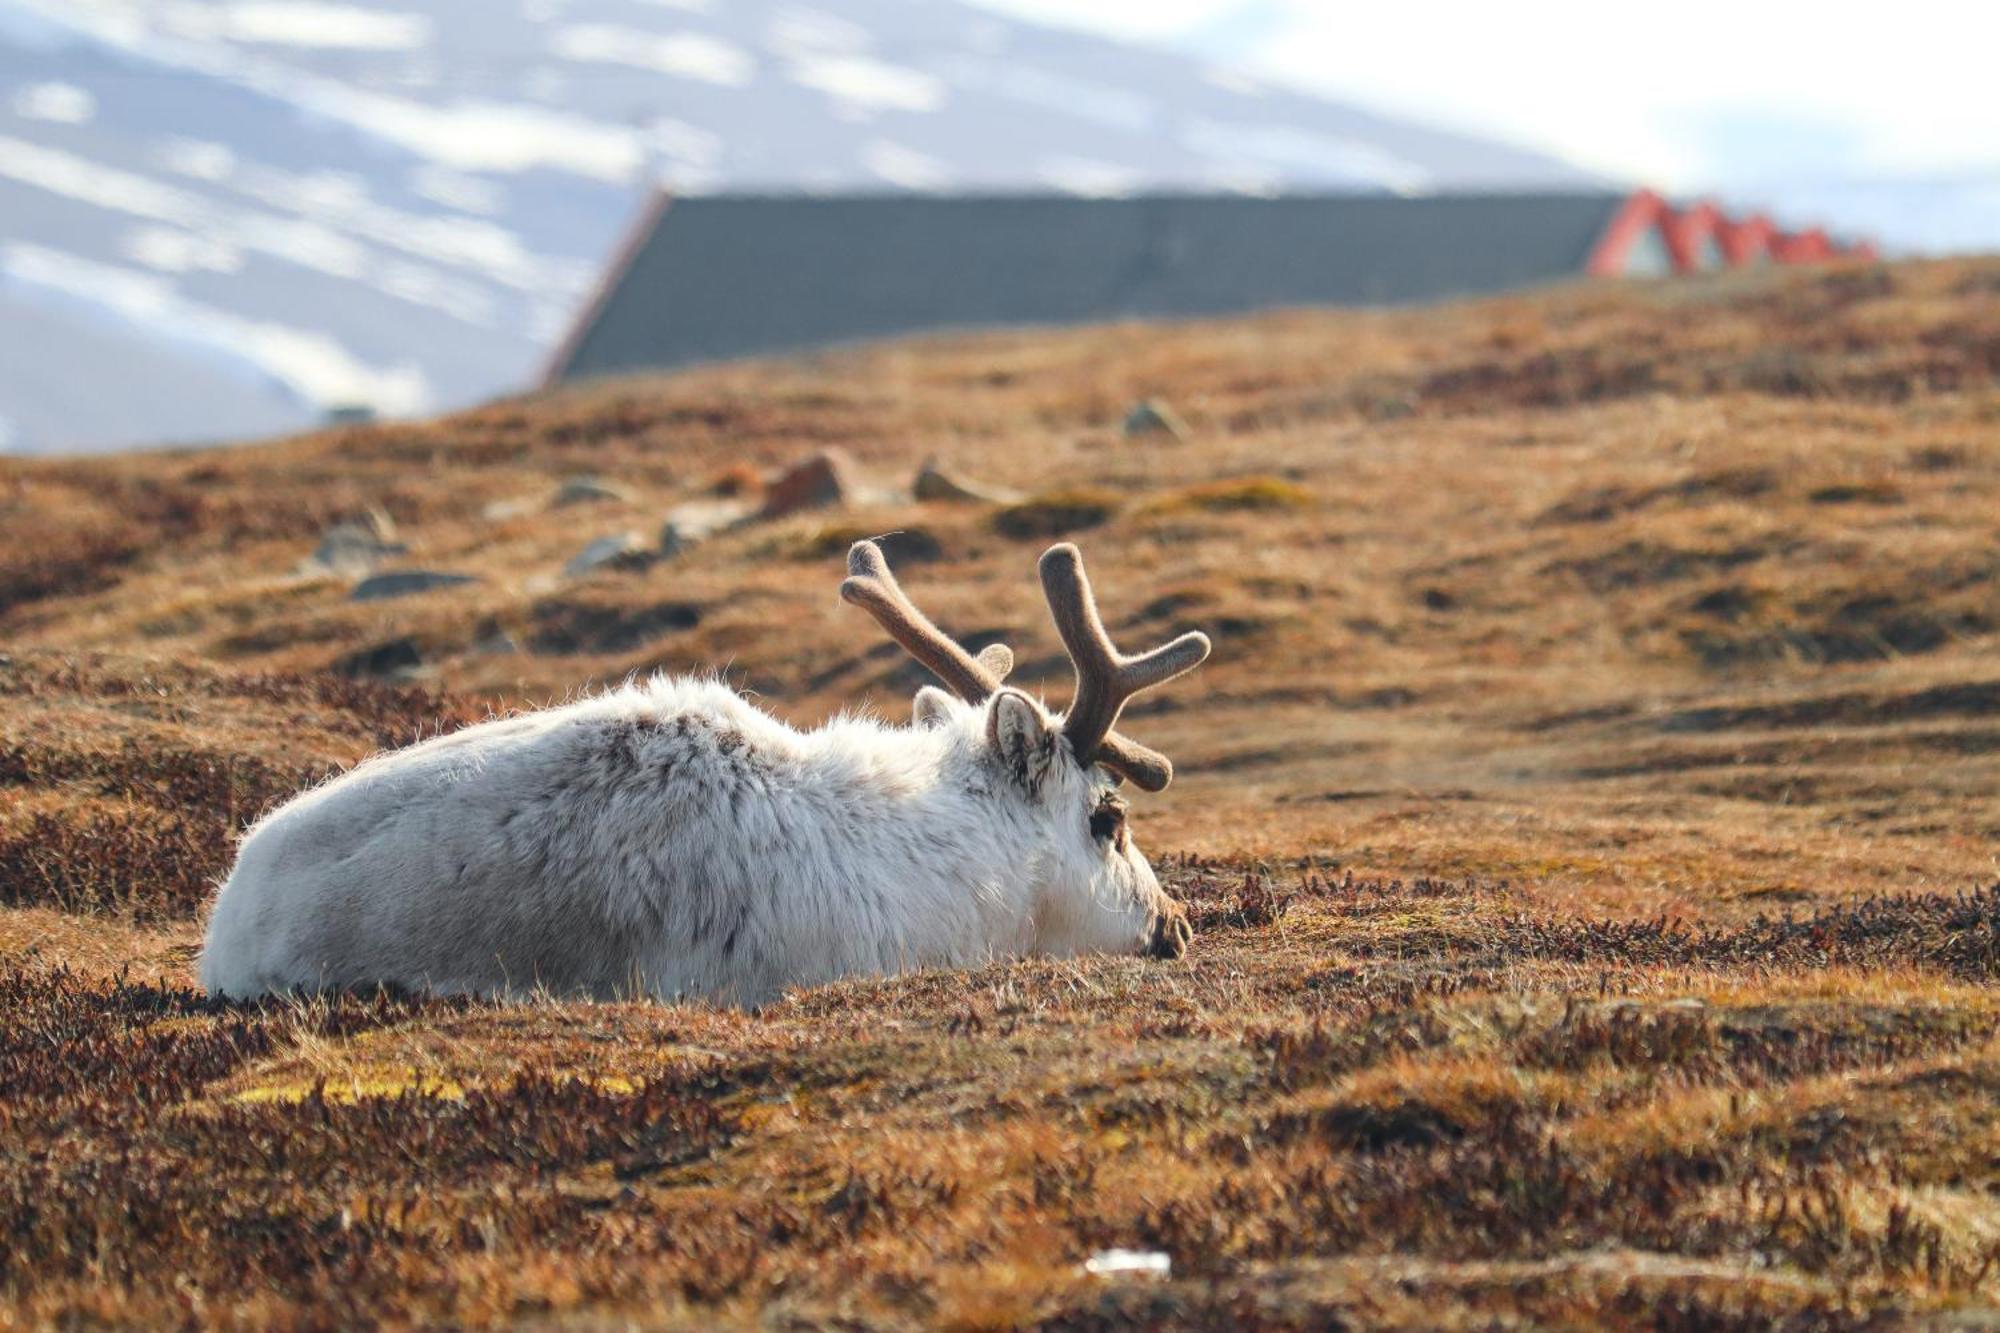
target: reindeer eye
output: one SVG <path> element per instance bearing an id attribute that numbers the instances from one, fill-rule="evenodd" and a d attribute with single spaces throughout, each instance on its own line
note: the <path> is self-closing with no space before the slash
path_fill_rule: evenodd
<path id="1" fill-rule="evenodd" d="M 1091 835 L 1100 842 L 1115 843 L 1122 851 L 1125 841 L 1126 805 L 1115 797 L 1108 797 L 1095 808 L 1090 818 Z"/>

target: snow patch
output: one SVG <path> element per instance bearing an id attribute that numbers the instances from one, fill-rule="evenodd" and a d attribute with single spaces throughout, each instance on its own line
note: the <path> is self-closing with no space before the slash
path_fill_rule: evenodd
<path id="1" fill-rule="evenodd" d="M 32 244 L 14 242 L 0 249 L 0 278 L 78 301 L 155 337 L 193 344 L 254 368 L 283 386 L 296 399 L 320 412 L 342 406 L 366 406 L 383 415 L 407 415 L 423 411 L 431 397 L 422 371 L 414 366 L 383 368 L 369 367 L 328 335 L 270 322 L 251 320 L 184 298 L 161 278 Z"/>
<path id="2" fill-rule="evenodd" d="M 670 118 L 652 121 L 647 127 L 648 142 L 654 151 L 679 166 L 701 168 L 713 167 L 721 158 L 724 148 L 723 140 L 719 135 L 688 122 Z"/>
<path id="3" fill-rule="evenodd" d="M 590 24 L 567 27 L 557 34 L 551 48 L 557 56 L 574 61 L 617 64 L 658 71 L 676 77 L 695 79 L 726 87 L 741 87 L 755 79 L 756 62 L 749 52 L 734 44 L 696 32 L 680 32 L 658 35 L 641 30 L 606 24 Z"/>
<path id="4" fill-rule="evenodd" d="M 1063 192 L 1084 197 L 1111 198 L 1131 195 L 1139 189 L 1144 179 L 1143 173 L 1123 164 L 1072 156 L 1058 156 L 1044 159 L 1037 172 L 1044 182 Z"/>
<path id="5" fill-rule="evenodd" d="M 545 168 L 621 185 L 634 181 L 645 159 L 634 131 L 574 114 L 516 103 L 470 100 L 443 107 L 362 88 L 228 45 L 182 38 L 155 28 L 145 12 L 122 3 L 81 4 L 71 0 L 15 0 L 116 50 L 171 68 L 202 74 L 286 103 L 309 115 L 345 125 L 459 171 L 521 173 Z"/>
<path id="6" fill-rule="evenodd" d="M 435 166 L 423 166 L 411 173 L 407 186 L 418 196 L 460 212 L 490 216 L 497 215 L 505 211 L 507 200 L 506 191 L 498 183 Z"/>
<path id="7" fill-rule="evenodd" d="M 167 227 L 147 226 L 128 233 L 120 240 L 120 252 L 136 263 L 160 272 L 177 274 L 195 272 L 230 274 L 241 270 L 245 256 L 237 247 L 209 238 Z"/>
<path id="8" fill-rule="evenodd" d="M 109 168 L 72 153 L 0 135 L 0 176 L 102 209 L 194 229 L 205 214 L 201 203 L 195 196 L 136 174 Z"/>
<path id="9" fill-rule="evenodd" d="M 1275 168 L 1291 178 L 1377 186 L 1402 193 L 1419 193 L 1431 187 L 1431 175 L 1418 165 L 1364 140 L 1320 134 L 1282 123 L 1236 123 L 1197 118 L 1185 125 L 1180 137 L 1185 148 L 1218 161 Z"/>
<path id="10" fill-rule="evenodd" d="M 421 14 L 399 13 L 307 0 L 238 0 L 224 5 L 180 2 L 160 6 L 157 17 L 163 28 L 183 37 L 208 41 L 217 40 L 290 47 L 368 51 L 404 51 L 424 48 L 431 40 L 432 20 Z"/>
<path id="11" fill-rule="evenodd" d="M 18 90 L 12 100 L 12 107 L 16 115 L 24 119 L 53 123 L 75 125 L 87 124 L 95 117 L 97 106 L 96 97 L 88 90 L 75 84 L 54 81 L 28 85 Z"/>
<path id="12" fill-rule="evenodd" d="M 773 19 L 766 29 L 766 36 L 772 46 L 782 51 L 860 54 L 872 48 L 874 41 L 868 30 L 860 25 L 821 10 L 794 6 L 783 11 Z"/>
<path id="13" fill-rule="evenodd" d="M 1217 89 L 1234 95 L 1248 97 L 1264 97 L 1267 92 L 1266 86 L 1253 75 L 1244 70 L 1226 66 L 1211 66 L 1203 70 L 1202 78 L 1205 83 Z"/>
<path id="14" fill-rule="evenodd" d="M 403 98 L 352 91 L 330 81 L 317 81 L 291 100 L 459 171 L 521 173 L 539 169 L 557 170 L 619 184 L 632 182 L 643 162 L 643 151 L 633 131 L 568 113 L 506 103 L 470 102 L 439 109 Z"/>
<path id="15" fill-rule="evenodd" d="M 214 142 L 176 137 L 161 144 L 154 152 L 154 159 L 162 169 L 194 179 L 212 183 L 226 180 L 236 167 L 236 154 L 228 146 Z"/>
<path id="16" fill-rule="evenodd" d="M 864 56 L 799 53 L 792 57 L 790 76 L 795 83 L 824 93 L 843 109 L 861 113 L 892 111 L 923 113 L 938 110 L 946 101 L 947 85 L 939 78 L 920 70 Z"/>
<path id="17" fill-rule="evenodd" d="M 950 70 L 956 83 L 1065 115 L 1074 116 L 1119 132 L 1148 133 L 1157 124 L 1162 108 L 1158 100 L 1146 94 L 1038 68 L 989 60 L 961 59 Z"/>
<path id="18" fill-rule="evenodd" d="M 940 191 L 953 184 L 954 174 L 948 165 L 939 159 L 898 143 L 877 139 L 865 145 L 861 153 L 861 164 L 869 171 L 884 181 L 899 188 L 918 191 Z"/>

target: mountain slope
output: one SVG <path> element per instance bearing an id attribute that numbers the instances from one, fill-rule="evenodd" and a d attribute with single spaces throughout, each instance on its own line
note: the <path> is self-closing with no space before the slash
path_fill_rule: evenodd
<path id="1" fill-rule="evenodd" d="M 33 363 L 50 365 L 87 323 L 153 344 L 132 374 L 144 384 L 190 376 L 197 412 L 163 417 L 119 392 L 126 366 L 108 350 L 88 413 L 56 375 L 21 369 L 0 401 L 16 449 L 57 449 L 224 435 L 356 405 L 394 414 L 464 403 L 524 382 L 563 326 L 651 180 L 682 190 L 1054 189 L 1113 193 L 1144 187 L 1398 189 L 1579 185 L 1584 175 L 1542 155 L 1414 127 L 1207 69 L 1183 57 L 1020 23 L 963 4 L 833 0 L 817 5 L 699 0 L 415 0 L 386 9 L 304 0 L 229 0 L 152 5 L 125 0 L 0 0 L 0 313 Z"/>
<path id="2" fill-rule="evenodd" d="M 0 1326 L 812 1328 L 1988 1329 L 2000 1304 L 2000 890 L 2000 263 L 1765 270 L 1430 307 L 935 339 L 562 389 L 459 414 L 202 453 L 0 463 Z M 479 1005 L 373 997 L 239 1009 L 190 992 L 206 902 L 245 821 L 371 751 L 652 669 L 717 669 L 799 726 L 860 706 L 901 722 L 922 672 L 836 591 L 847 541 L 884 532 L 910 595 L 953 632 L 1017 649 L 1016 684 L 1066 699 L 1070 675 L 1033 572 L 1054 532 L 1077 525 L 1108 623 L 1127 648 L 1202 627 L 1214 657 L 1120 722 L 1178 765 L 1169 791 L 1134 798 L 1133 829 L 1199 930 L 1186 959 L 1031 959 L 800 989 L 755 1014 L 676 1003 Z M 837 444 L 863 482 L 854 507 L 752 522 L 661 559 L 564 574 L 578 549 Z M 410 563 L 479 580 L 361 601 L 346 578 L 296 570 L 334 517 L 385 508 Z M 967 480 L 1041 495 L 1023 504 L 914 499 L 905 487 L 928 454 Z M 1169 394 L 1187 437 L 1122 432 L 1134 399 Z M 1164 1255 L 1163 1277 L 1091 1262 L 1113 1248 Z M 354 679 L 334 666 L 431 675 L 418 689 Z M 594 503 L 557 504 L 567 477 L 600 479 Z"/>

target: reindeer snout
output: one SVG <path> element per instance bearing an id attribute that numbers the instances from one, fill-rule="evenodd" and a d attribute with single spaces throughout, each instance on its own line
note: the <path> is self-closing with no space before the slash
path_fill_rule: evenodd
<path id="1" fill-rule="evenodd" d="M 1156 918 L 1147 950 L 1148 956 L 1159 959 L 1179 959 L 1184 956 L 1194 934 L 1183 909 L 1178 903 L 1169 903 Z"/>

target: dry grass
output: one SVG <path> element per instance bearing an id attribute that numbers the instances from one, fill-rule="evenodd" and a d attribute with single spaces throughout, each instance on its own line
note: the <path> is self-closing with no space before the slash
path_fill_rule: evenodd
<path id="1" fill-rule="evenodd" d="M 1972 1327 L 2000 1291 L 2000 666 L 2000 317 L 1992 265 L 1940 264 L 1572 291 L 1437 310 L 956 339 L 576 389 L 428 423 L 357 429 L 231 451 L 0 467 L 0 1195 L 0 1322 L 138 1325 L 430 1323 L 1361 1326 Z M 1198 625 L 1218 640 L 1210 667 L 1130 720 L 1183 774 L 1139 824 L 1201 932 L 1185 964 L 1032 962 L 806 991 L 756 1016 L 652 1005 L 486 1007 L 395 999 L 232 1011 L 189 991 L 200 902 L 244 821 L 365 752 L 642 669 L 719 666 L 797 721 L 864 700 L 900 715 L 918 676 L 832 593 L 848 540 L 897 531 L 920 599 L 970 642 L 1012 642 L 1030 684 L 1067 676 L 1031 576 L 1042 541 L 1073 531 L 1091 556 L 1114 630 L 1136 639 Z M 874 483 L 907 482 L 921 458 L 1035 498 L 1007 508 L 884 501 L 737 530 L 654 566 L 565 581 L 559 569 L 592 535 L 655 528 L 662 511 L 834 444 Z M 477 573 L 479 584 L 358 604 L 342 580 L 295 572 L 326 523 L 375 505 L 394 515 L 415 565 Z M 1168 1282 L 1085 1277 L 1081 1259 L 1109 1245 L 1169 1251 Z M 1122 436 L 1124 410 L 1157 393 L 1190 422 L 1190 442 Z M 586 472 L 629 486 L 636 501 L 549 511 L 559 481 Z M 342 677 L 373 662 L 418 663 L 413 688 Z"/>

